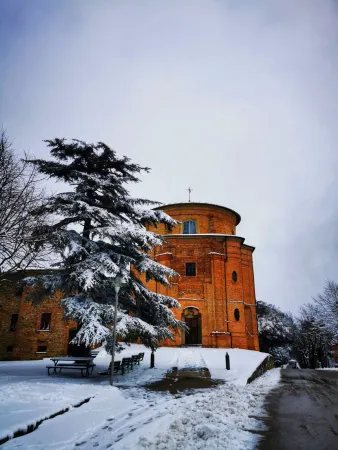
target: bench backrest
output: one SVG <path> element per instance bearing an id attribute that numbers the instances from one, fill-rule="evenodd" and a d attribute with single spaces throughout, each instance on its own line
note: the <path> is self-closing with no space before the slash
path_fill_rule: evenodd
<path id="1" fill-rule="evenodd" d="M 141 362 L 144 358 L 144 353 L 139 353 L 139 355 L 138 355 Z"/>
<path id="2" fill-rule="evenodd" d="M 131 363 L 132 359 L 133 358 L 127 357 L 129 358 L 123 358 L 122 361 L 122 365 L 126 365 Z"/>
<path id="3" fill-rule="evenodd" d="M 134 361 L 138 361 L 140 357 L 139 355 L 132 355 L 132 360 Z"/>

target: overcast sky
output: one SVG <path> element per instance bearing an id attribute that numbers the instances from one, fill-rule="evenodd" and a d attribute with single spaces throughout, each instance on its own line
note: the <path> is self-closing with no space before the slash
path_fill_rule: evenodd
<path id="1" fill-rule="evenodd" d="M 39 157 L 47 157 L 48 153 L 42 140 L 55 137 L 78 138 L 94 142 L 101 140 L 137 162 L 153 168 L 142 183 L 131 189 L 133 194 L 169 203 L 187 201 L 187 187 L 192 186 L 192 200 L 220 204 L 236 210 L 243 218 L 236 234 L 246 238 L 246 243 L 255 246 L 254 261 L 257 298 L 294 312 L 320 290 L 328 278 L 338 281 L 338 148 L 338 6 L 335 0 L 206 0 L 119 1 L 58 0 L 0 0 L 0 119 L 19 151 L 28 150 Z"/>

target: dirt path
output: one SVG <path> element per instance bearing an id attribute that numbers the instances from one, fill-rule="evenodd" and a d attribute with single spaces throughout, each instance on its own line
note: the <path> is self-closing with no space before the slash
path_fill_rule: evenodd
<path id="1" fill-rule="evenodd" d="M 338 450 L 338 371 L 300 370 L 286 369 L 282 371 L 280 387 L 268 395 L 266 404 L 269 417 L 265 420 L 268 430 L 263 433 L 263 437 L 257 447 L 257 450 Z"/>

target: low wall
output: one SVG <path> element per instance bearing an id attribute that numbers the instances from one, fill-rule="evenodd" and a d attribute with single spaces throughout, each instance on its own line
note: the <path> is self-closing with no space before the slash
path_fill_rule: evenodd
<path id="1" fill-rule="evenodd" d="M 274 363 L 273 359 L 270 355 L 268 356 L 267 356 L 248 379 L 247 382 L 248 384 L 255 380 L 257 378 L 264 374 L 267 371 L 273 368 L 274 368 Z"/>

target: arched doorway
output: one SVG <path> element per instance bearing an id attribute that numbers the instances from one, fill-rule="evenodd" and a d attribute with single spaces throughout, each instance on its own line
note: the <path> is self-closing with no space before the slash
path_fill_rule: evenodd
<path id="1" fill-rule="evenodd" d="M 189 307 L 184 309 L 183 314 L 183 319 L 189 328 L 189 330 L 185 332 L 185 345 L 201 345 L 202 343 L 201 315 L 197 307 Z"/>

